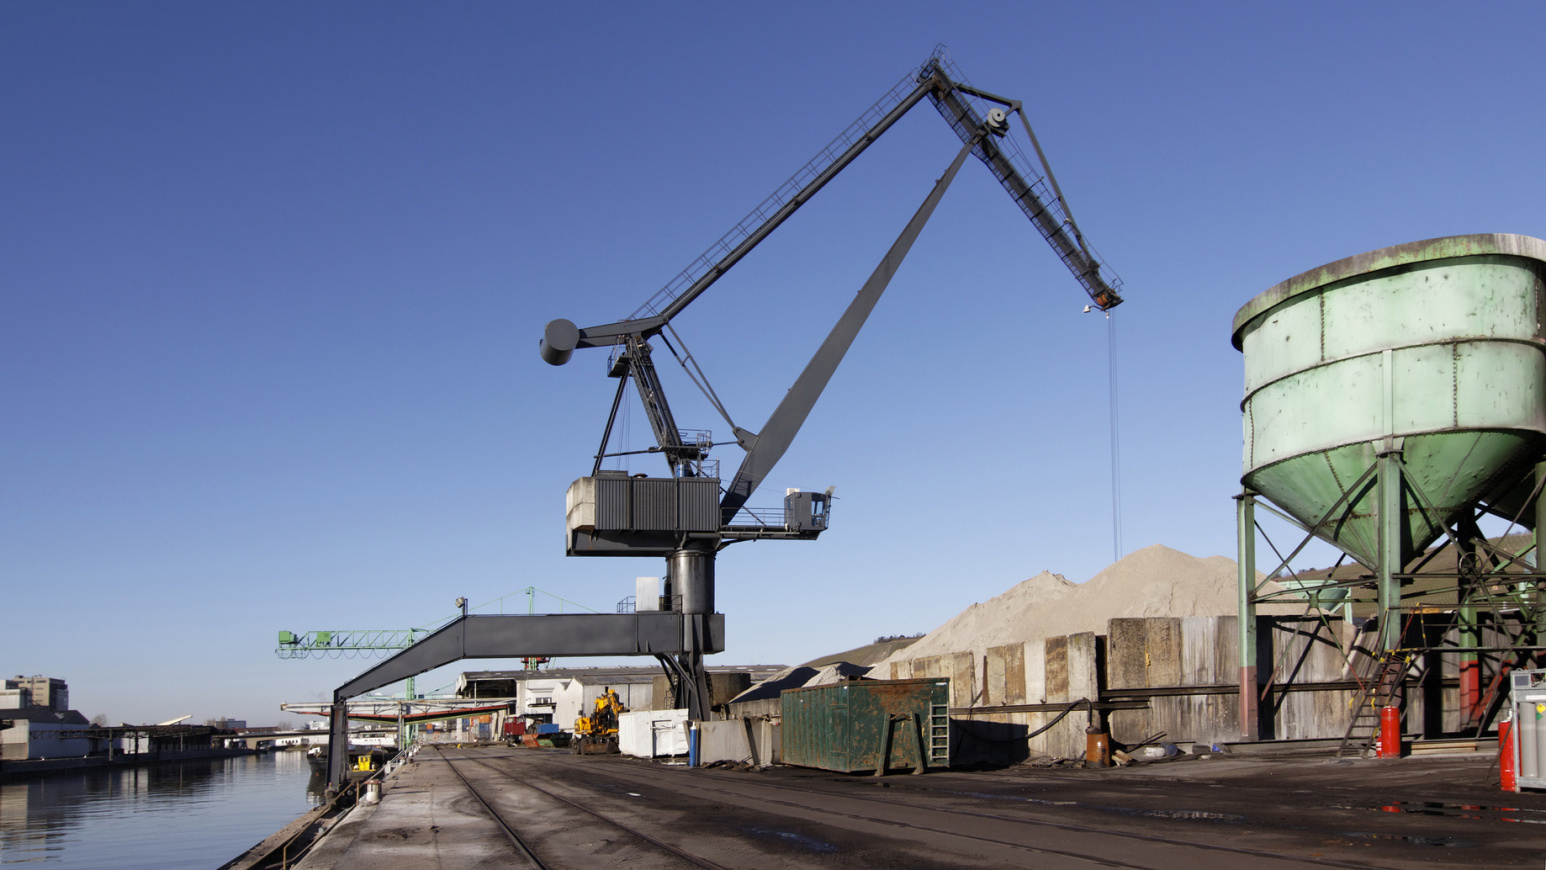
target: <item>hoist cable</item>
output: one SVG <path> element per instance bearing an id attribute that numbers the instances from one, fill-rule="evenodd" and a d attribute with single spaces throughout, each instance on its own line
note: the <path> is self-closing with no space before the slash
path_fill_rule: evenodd
<path id="1" fill-rule="evenodd" d="M 1120 448 L 1118 404 L 1118 383 L 1115 327 L 1111 312 L 1107 310 L 1108 334 L 1109 413 L 1110 429 L 1112 504 L 1114 561 L 1120 560 L 1122 556 L 1121 521 Z"/>

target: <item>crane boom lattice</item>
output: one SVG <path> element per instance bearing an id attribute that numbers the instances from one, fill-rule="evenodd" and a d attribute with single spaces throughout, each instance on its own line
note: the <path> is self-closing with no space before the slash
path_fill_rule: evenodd
<path id="1" fill-rule="evenodd" d="M 341 657 L 345 654 L 376 653 L 384 654 L 405 649 L 429 634 L 428 629 L 408 629 L 404 630 L 367 630 L 315 631 L 299 633 L 280 630 L 276 652 L 280 659 L 299 659 L 311 657 Z"/>

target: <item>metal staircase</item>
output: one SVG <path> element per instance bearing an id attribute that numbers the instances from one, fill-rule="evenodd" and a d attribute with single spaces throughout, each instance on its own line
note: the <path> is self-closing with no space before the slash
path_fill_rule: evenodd
<path id="1" fill-rule="evenodd" d="M 1373 676 L 1367 680 L 1360 680 L 1363 688 L 1355 702 L 1347 730 L 1334 757 L 1366 757 L 1372 748 L 1380 726 L 1380 712 L 1383 707 L 1396 704 L 1405 679 L 1416 657 L 1410 650 L 1389 650 L 1373 661 Z"/>

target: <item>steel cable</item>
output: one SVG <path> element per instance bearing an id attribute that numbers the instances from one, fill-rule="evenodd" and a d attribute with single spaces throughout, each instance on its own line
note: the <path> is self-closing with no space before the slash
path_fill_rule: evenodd
<path id="1" fill-rule="evenodd" d="M 1108 327 L 1108 375 L 1112 502 L 1114 562 L 1122 558 L 1120 469 L 1119 452 L 1118 384 L 1115 327 L 1111 312 L 1106 311 Z"/>

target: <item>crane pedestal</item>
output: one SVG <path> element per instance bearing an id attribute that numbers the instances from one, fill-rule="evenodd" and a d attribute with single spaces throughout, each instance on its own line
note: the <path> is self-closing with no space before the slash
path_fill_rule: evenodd
<path id="1" fill-rule="evenodd" d="M 709 618 L 714 612 L 715 546 L 711 543 L 675 551 L 667 558 L 667 595 L 673 609 L 679 609 L 683 616 L 682 652 L 673 659 L 662 658 L 672 682 L 674 707 L 688 710 L 690 719 L 704 720 L 709 717 L 712 701 L 703 656 L 709 649 Z"/>

